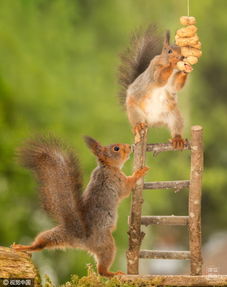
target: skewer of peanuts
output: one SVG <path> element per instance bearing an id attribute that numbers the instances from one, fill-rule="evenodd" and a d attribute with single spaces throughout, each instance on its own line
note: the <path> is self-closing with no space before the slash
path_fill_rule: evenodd
<path id="1" fill-rule="evenodd" d="M 175 38 L 176 42 L 176 45 L 180 46 L 182 55 L 183 56 L 185 57 L 183 61 L 179 61 L 177 64 L 177 68 L 182 71 L 189 72 L 193 71 L 192 65 L 196 64 L 198 62 L 198 58 L 202 55 L 201 48 L 201 43 L 197 34 L 197 27 L 195 26 L 196 22 L 196 21 L 195 17 L 183 16 L 180 19 L 180 23 L 186 27 L 177 30 Z"/>

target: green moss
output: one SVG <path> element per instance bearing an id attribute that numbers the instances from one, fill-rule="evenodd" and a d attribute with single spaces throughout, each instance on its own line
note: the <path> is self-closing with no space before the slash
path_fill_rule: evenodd
<path id="1" fill-rule="evenodd" d="M 95 272 L 92 266 L 93 265 L 88 265 L 88 267 L 87 276 L 81 277 L 81 278 L 77 275 L 75 274 L 71 276 L 71 280 L 60 286 L 61 287 L 152 287 L 156 286 L 147 281 L 141 279 L 137 279 L 132 282 L 128 282 L 124 281 L 120 278 L 115 277 L 113 278 L 106 278 L 99 275 Z M 51 281 L 50 279 L 46 274 L 45 279 L 45 287 L 55 287 L 55 286 Z"/>

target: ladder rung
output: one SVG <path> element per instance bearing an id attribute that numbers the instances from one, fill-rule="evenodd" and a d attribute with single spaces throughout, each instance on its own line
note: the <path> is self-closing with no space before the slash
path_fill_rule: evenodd
<path id="1" fill-rule="evenodd" d="M 140 258 L 144 258 L 161 259 L 179 259 L 181 260 L 190 259 L 190 251 L 168 251 L 150 250 L 141 250 L 139 256 Z"/>
<path id="2" fill-rule="evenodd" d="M 174 189 L 179 190 L 184 188 L 188 188 L 190 184 L 190 180 L 180 180 L 176 181 L 168 181 L 150 182 L 145 182 L 144 185 L 144 189 Z"/>
<path id="3" fill-rule="evenodd" d="M 142 216 L 141 219 L 141 225 L 143 225 L 147 226 L 153 224 L 173 225 L 187 225 L 189 220 L 189 216 Z"/>
<path id="4" fill-rule="evenodd" d="M 154 152 L 156 154 L 161 152 L 170 151 L 179 151 L 178 149 L 174 149 L 171 143 L 157 143 L 155 144 L 147 144 L 147 146 L 146 151 L 149 152 Z M 190 150 L 191 148 L 189 141 L 184 147 L 183 150 Z"/>

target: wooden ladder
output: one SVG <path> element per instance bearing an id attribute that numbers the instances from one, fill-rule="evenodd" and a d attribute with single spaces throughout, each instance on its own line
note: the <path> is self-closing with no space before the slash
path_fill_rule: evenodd
<path id="1" fill-rule="evenodd" d="M 191 142 L 184 146 L 184 150 L 191 150 L 191 163 L 190 180 L 151 182 L 144 182 L 141 178 L 137 183 L 136 187 L 132 193 L 131 213 L 129 219 L 129 229 L 128 233 L 129 237 L 129 248 L 127 252 L 127 268 L 128 274 L 139 274 L 139 259 L 142 258 L 165 259 L 187 259 L 191 260 L 191 275 L 202 275 L 201 235 L 201 194 L 203 163 L 203 130 L 201 126 L 193 126 L 191 129 Z M 189 188 L 189 193 L 188 216 L 141 216 L 143 200 L 143 189 L 175 189 L 179 190 L 183 188 Z M 152 224 L 177 225 L 184 225 L 188 226 L 189 234 L 189 251 L 169 251 L 147 250 L 140 250 L 142 240 L 145 234 L 141 230 L 141 225 L 150 225 Z M 135 171 L 145 165 L 145 160 L 146 152 L 150 152 L 157 153 L 167 151 L 174 151 L 174 150 L 171 144 L 147 144 L 147 128 L 140 131 L 140 141 L 134 144 L 134 162 L 133 166 Z"/>

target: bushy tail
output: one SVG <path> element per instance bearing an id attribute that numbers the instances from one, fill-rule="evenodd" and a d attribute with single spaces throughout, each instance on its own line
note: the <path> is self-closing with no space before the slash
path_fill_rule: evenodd
<path id="1" fill-rule="evenodd" d="M 40 137 L 28 142 L 20 149 L 18 154 L 21 164 L 34 172 L 39 183 L 42 202 L 45 210 L 50 215 L 60 223 L 66 226 L 70 226 L 74 225 L 77 231 L 83 233 L 84 228 L 80 210 L 80 200 L 82 188 L 82 177 L 79 166 L 78 160 L 70 149 L 69 149 L 59 140 L 51 136 L 47 137 Z"/>
<path id="2" fill-rule="evenodd" d="M 119 82 L 121 86 L 120 98 L 120 102 L 125 105 L 126 96 L 126 92 L 129 85 L 142 73 L 146 70 L 149 65 L 150 61 L 157 55 L 161 53 L 162 45 L 162 41 L 160 36 L 155 25 L 150 25 L 144 33 L 142 33 L 139 31 L 133 34 L 131 40 L 130 46 L 121 54 L 121 63 L 119 69 Z"/>

